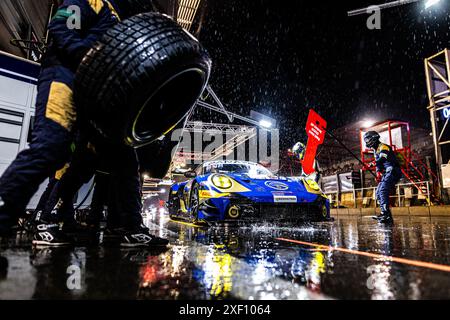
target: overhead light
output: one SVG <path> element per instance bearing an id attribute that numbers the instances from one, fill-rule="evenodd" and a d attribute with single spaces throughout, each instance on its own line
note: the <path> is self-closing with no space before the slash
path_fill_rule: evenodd
<path id="1" fill-rule="evenodd" d="M 362 126 L 362 127 L 366 129 L 367 128 L 368 128 L 372 127 L 375 123 L 375 121 L 371 120 L 364 120 Z"/>
<path id="2" fill-rule="evenodd" d="M 272 123 L 266 120 L 261 120 L 259 123 L 260 126 L 264 128 L 270 128 L 272 127 Z"/>
<path id="3" fill-rule="evenodd" d="M 385 3 L 376 5 L 376 8 L 380 10 L 385 9 L 402 6 L 405 5 L 422 1 L 423 0 L 396 0 L 394 1 L 389 1 Z M 368 10 L 373 6 L 365 8 L 364 8 L 348 11 L 348 16 L 352 16 L 363 15 L 368 13 Z M 440 0 L 425 0 L 425 9 L 428 9 L 442 1 Z"/>
<path id="4" fill-rule="evenodd" d="M 442 1 L 440 0 L 427 0 L 425 4 L 425 9 L 428 9 L 437 4 Z"/>
<path id="5" fill-rule="evenodd" d="M 276 119 L 270 117 L 261 113 L 251 110 L 250 114 L 250 118 L 255 121 L 255 125 L 256 124 L 263 128 L 267 129 L 276 127 L 277 123 Z"/>

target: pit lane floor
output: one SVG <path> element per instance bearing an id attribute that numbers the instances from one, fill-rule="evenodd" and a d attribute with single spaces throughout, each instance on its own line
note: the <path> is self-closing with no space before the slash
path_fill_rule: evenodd
<path id="1" fill-rule="evenodd" d="M 172 221 L 164 214 L 160 216 L 155 214 L 145 219 L 153 233 L 170 238 L 171 246 L 165 251 L 138 249 L 124 249 L 106 246 L 82 246 L 71 248 L 32 249 L 26 236 L 20 235 L 2 246 L 0 254 L 9 260 L 9 268 L 6 275 L 0 275 L 0 299 L 450 299 L 450 218 L 435 219 L 423 218 L 397 218 L 394 227 L 379 226 L 369 218 L 344 218 L 334 222 L 295 226 L 291 225 L 260 224 L 246 225 L 227 225 L 203 228 Z"/>

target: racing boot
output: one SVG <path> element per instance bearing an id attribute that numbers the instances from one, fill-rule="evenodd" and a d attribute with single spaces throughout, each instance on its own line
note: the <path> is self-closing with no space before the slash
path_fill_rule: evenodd
<path id="1" fill-rule="evenodd" d="M 388 211 L 381 215 L 381 216 L 378 220 L 379 223 L 386 224 L 393 224 L 394 221 L 391 213 L 389 209 Z"/>
<path id="2" fill-rule="evenodd" d="M 376 216 L 372 216 L 372 219 L 378 221 L 381 219 L 382 215 L 381 213 L 380 215 Z"/>
<path id="3" fill-rule="evenodd" d="M 68 246 L 72 244 L 72 239 L 68 237 L 65 233 L 60 230 L 59 224 L 47 224 L 41 221 L 41 224 L 37 225 L 36 230 L 33 237 L 32 241 L 33 245 L 44 246 L 58 247 L 63 246 Z"/>
<path id="4" fill-rule="evenodd" d="M 147 228 L 143 227 L 139 227 L 137 230 L 129 231 L 125 232 L 122 237 L 121 242 L 121 247 L 166 247 L 170 242 L 166 239 L 161 238 L 151 234 Z"/>
<path id="5" fill-rule="evenodd" d="M 36 226 L 41 223 L 39 222 L 41 218 L 42 210 L 37 210 L 39 211 L 35 211 L 29 218 L 24 221 L 23 226 L 24 230 L 30 233 L 34 233 L 36 230 Z"/>
<path id="6" fill-rule="evenodd" d="M 384 210 L 383 210 L 379 216 L 376 216 L 372 218 L 376 220 L 380 223 L 387 224 L 392 224 L 393 222 L 392 214 L 390 210 L 388 209 Z"/>

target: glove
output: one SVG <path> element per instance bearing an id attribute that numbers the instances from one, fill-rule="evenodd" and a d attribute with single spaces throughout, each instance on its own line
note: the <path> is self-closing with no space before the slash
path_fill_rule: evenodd
<path id="1" fill-rule="evenodd" d="M 377 171 L 376 176 L 376 181 L 379 183 L 382 181 L 383 175 L 381 172 Z"/>

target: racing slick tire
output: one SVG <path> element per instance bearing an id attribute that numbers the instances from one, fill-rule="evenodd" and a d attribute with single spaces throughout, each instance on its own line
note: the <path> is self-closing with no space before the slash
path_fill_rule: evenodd
<path id="1" fill-rule="evenodd" d="M 74 96 L 80 118 L 102 136 L 113 142 L 125 143 L 130 146 L 139 147 L 153 142 L 179 123 L 191 109 L 205 88 L 209 78 L 211 67 L 211 61 L 206 51 L 194 37 L 184 30 L 175 22 L 167 16 L 157 13 L 144 13 L 132 17 L 111 28 L 94 46 L 83 59 L 77 71 Z"/>

